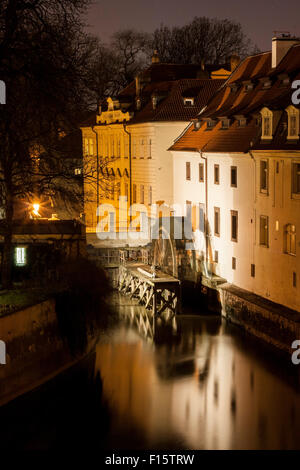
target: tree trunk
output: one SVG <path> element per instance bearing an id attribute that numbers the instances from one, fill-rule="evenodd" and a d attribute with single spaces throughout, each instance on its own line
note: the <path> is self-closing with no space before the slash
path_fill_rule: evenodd
<path id="1" fill-rule="evenodd" d="M 12 240 L 13 232 L 12 234 L 13 212 L 13 201 L 11 196 L 7 194 L 6 201 L 6 211 L 5 228 L 3 249 L 2 260 L 2 273 L 1 271 L 2 287 L 4 289 L 8 289 L 12 287 L 11 270 L 12 272 Z"/>

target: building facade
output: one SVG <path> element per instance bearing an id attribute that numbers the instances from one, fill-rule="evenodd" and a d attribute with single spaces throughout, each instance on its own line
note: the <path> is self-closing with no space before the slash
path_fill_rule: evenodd
<path id="1" fill-rule="evenodd" d="M 300 49 L 299 40 L 285 38 L 274 38 L 272 52 L 246 57 L 198 116 L 198 121 L 191 123 L 170 149 L 174 160 L 174 198 L 178 204 L 179 215 L 191 215 L 194 232 L 194 251 L 197 261 L 196 267 L 204 277 L 221 277 L 223 281 L 274 302 L 300 312 L 300 244 L 297 235 L 300 225 L 300 177 L 299 108 L 292 103 L 293 83 L 300 75 Z"/>
<path id="2" fill-rule="evenodd" d="M 129 224 L 136 229 L 134 215 L 129 215 L 129 207 L 135 204 L 141 204 L 147 208 L 147 217 L 151 216 L 153 204 L 171 205 L 174 201 L 173 190 L 173 160 L 168 148 L 175 139 L 186 127 L 191 119 L 204 107 L 211 96 L 224 82 L 224 78 L 231 72 L 211 66 L 207 71 L 203 66 L 167 64 L 158 63 L 157 59 L 115 98 L 109 97 L 102 105 L 93 123 L 89 122 L 81 127 L 83 136 L 84 166 L 89 166 L 88 173 L 94 173 L 94 181 L 86 178 L 85 189 L 85 216 L 88 242 L 97 244 L 96 228 L 98 233 L 110 231 L 118 235 L 114 238 L 125 239 Z M 99 204 L 101 208 L 96 215 Z M 93 165 L 96 170 L 90 171 Z M 214 72 L 216 78 L 211 78 Z"/>

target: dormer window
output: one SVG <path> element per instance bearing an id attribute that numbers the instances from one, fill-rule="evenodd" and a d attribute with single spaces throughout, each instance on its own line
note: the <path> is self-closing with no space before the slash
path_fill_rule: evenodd
<path id="1" fill-rule="evenodd" d="M 272 111 L 267 108 L 263 108 L 261 111 L 262 119 L 262 139 L 272 139 L 273 135 L 273 115 Z"/>
<path id="2" fill-rule="evenodd" d="M 207 121 L 207 129 L 205 130 L 212 130 L 216 124 L 216 120 L 210 119 L 208 120 Z"/>
<path id="3" fill-rule="evenodd" d="M 193 123 L 193 130 L 196 131 L 200 129 L 201 125 L 201 121 L 198 120 L 194 120 Z"/>
<path id="4" fill-rule="evenodd" d="M 228 129 L 230 124 L 230 120 L 227 118 L 225 117 L 221 119 L 221 128 L 224 129 Z"/>
<path id="5" fill-rule="evenodd" d="M 192 97 L 185 97 L 187 98 L 183 98 L 184 106 L 194 106 L 194 98 Z"/>
<path id="6" fill-rule="evenodd" d="M 247 122 L 246 117 L 242 116 L 236 116 L 238 127 L 245 127 Z"/>
<path id="7" fill-rule="evenodd" d="M 244 83 L 244 91 L 247 92 L 252 91 L 254 87 L 254 84 L 250 81 L 248 81 Z"/>
<path id="8" fill-rule="evenodd" d="M 291 105 L 286 109 L 288 116 L 288 134 L 287 138 L 290 139 L 299 139 L 299 109 L 298 109 Z"/>
<path id="9" fill-rule="evenodd" d="M 231 84 L 230 87 L 230 91 L 231 93 L 235 93 L 238 89 L 238 85 L 234 83 L 235 84 Z"/>
<path id="10" fill-rule="evenodd" d="M 288 87 L 286 86 L 290 85 L 290 79 L 288 75 L 286 74 L 281 74 L 280 76 L 279 74 L 280 84 L 283 87 Z"/>
<path id="11" fill-rule="evenodd" d="M 271 87 L 272 83 L 270 79 L 263 79 L 263 89 L 269 89 Z"/>

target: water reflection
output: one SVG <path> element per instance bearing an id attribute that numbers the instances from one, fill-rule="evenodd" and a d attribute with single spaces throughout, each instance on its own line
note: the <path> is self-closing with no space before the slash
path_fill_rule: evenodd
<path id="1" fill-rule="evenodd" d="M 156 332 L 158 343 L 149 342 L 133 328 L 123 323 L 107 333 L 98 344 L 95 353 L 72 370 L 67 371 L 48 383 L 0 409 L 0 448 L 37 449 L 139 449 L 300 449 L 300 402 L 299 369 L 276 356 L 273 351 L 245 335 L 238 329 L 224 323 L 219 317 L 200 316 L 186 316 L 178 319 L 176 332 L 172 329 Z M 124 313 L 129 309 L 137 308 L 116 297 L 112 302 Z"/>
<path id="2" fill-rule="evenodd" d="M 133 330 L 123 325 L 107 339 L 100 342 L 97 348 L 96 368 L 100 371 L 103 379 L 103 392 L 113 411 L 113 423 L 109 440 L 111 447 L 181 448 L 200 449 L 267 449 L 300 448 L 300 398 L 295 366 L 277 362 L 270 351 L 246 337 L 238 330 L 224 325 L 219 317 L 186 317 L 178 320 L 178 332 L 169 342 L 156 345 L 148 343 Z"/>

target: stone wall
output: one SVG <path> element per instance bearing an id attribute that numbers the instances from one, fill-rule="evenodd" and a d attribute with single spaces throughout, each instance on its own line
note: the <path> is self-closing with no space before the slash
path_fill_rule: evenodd
<path id="1" fill-rule="evenodd" d="M 222 315 L 228 320 L 243 327 L 248 332 L 276 347 L 282 351 L 291 355 L 293 351 L 291 345 L 293 341 L 300 338 L 300 313 L 283 307 L 251 293 L 227 284 L 219 287 L 220 296 L 222 307 Z"/>

